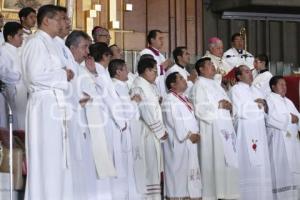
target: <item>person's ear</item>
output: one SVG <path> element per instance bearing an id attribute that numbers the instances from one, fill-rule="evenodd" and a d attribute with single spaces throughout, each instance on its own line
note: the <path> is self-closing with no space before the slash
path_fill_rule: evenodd
<path id="1" fill-rule="evenodd" d="M 44 24 L 46 26 L 50 25 L 49 24 L 49 18 L 47 17 L 45 17 L 42 22 L 42 24 Z"/>
<path id="2" fill-rule="evenodd" d="M 9 35 L 7 37 L 7 41 L 10 42 L 13 40 L 13 36 Z"/>
<path id="3" fill-rule="evenodd" d="M 271 91 L 275 91 L 275 89 L 276 85 L 272 85 L 271 87 Z"/>
<path id="4" fill-rule="evenodd" d="M 119 69 L 116 70 L 116 75 L 120 76 L 119 75 L 121 74 L 121 70 Z"/>

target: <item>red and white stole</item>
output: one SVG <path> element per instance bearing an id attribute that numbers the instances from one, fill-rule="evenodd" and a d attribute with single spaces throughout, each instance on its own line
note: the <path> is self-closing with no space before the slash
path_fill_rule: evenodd
<path id="1" fill-rule="evenodd" d="M 159 57 L 160 55 L 160 51 L 156 49 L 154 49 L 154 48 L 149 46 L 148 49 L 153 52 L 154 55 Z M 165 74 L 165 70 L 162 65 L 159 65 L 160 69 L 160 75 L 161 75 Z"/>
<path id="2" fill-rule="evenodd" d="M 192 104 L 186 96 L 177 94 L 175 91 L 171 90 L 169 91 L 182 102 L 186 105 L 190 112 L 193 112 L 193 106 Z"/>

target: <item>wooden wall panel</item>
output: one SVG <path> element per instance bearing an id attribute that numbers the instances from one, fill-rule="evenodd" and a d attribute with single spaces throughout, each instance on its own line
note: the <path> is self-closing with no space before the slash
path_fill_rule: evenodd
<path id="1" fill-rule="evenodd" d="M 203 53 L 203 37 L 204 33 L 203 24 L 203 0 L 196 0 L 196 6 L 195 4 L 196 14 L 196 32 L 197 34 L 195 39 L 196 45 L 196 50 L 195 54 L 198 55 L 202 55 Z"/>
<path id="2" fill-rule="evenodd" d="M 173 52 L 172 51 L 176 46 L 176 37 L 177 33 L 176 28 L 176 15 L 175 8 L 176 0 L 169 0 L 169 52 Z"/>
<path id="3" fill-rule="evenodd" d="M 84 29 L 85 27 L 85 14 L 83 10 L 83 0 L 77 0 L 76 3 L 76 28 L 80 29 Z"/>
<path id="4" fill-rule="evenodd" d="M 196 50 L 196 44 L 195 40 L 196 36 L 196 19 L 195 4 L 196 0 L 187 0 L 186 3 L 186 45 L 190 53 L 195 54 Z"/>
<path id="5" fill-rule="evenodd" d="M 146 33 L 146 1 L 136 0 L 132 0 L 129 2 L 133 4 L 133 11 L 131 12 L 124 12 L 124 22 L 123 26 L 124 30 L 132 30 L 136 32 L 145 33 Z"/>
<path id="6" fill-rule="evenodd" d="M 176 34 L 176 46 L 186 46 L 186 0 L 176 0 Z"/>
<path id="7" fill-rule="evenodd" d="M 98 13 L 98 17 L 99 23 L 98 25 L 108 28 L 109 17 L 108 2 L 110 0 L 99 0 L 99 2 L 102 6 L 102 9 L 100 13 Z"/>
<path id="8" fill-rule="evenodd" d="M 169 33 L 169 4 L 168 0 L 146 0 L 147 4 L 147 32 L 150 30 L 154 29 L 158 29 L 162 31 L 162 32 Z"/>

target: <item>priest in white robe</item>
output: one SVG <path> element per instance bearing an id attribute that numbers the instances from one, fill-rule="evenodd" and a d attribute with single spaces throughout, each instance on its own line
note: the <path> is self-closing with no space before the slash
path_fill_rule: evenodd
<path id="1" fill-rule="evenodd" d="M 274 199 L 279 200 L 297 200 L 300 196 L 298 193 L 300 182 L 300 150 L 299 127 L 299 120 L 300 114 L 292 102 L 285 96 L 287 89 L 285 81 L 282 76 L 274 76 L 270 81 L 270 85 L 272 92 L 267 99 L 269 110 L 266 121 L 269 144 L 271 167 Z"/>
<path id="2" fill-rule="evenodd" d="M 184 78 L 187 82 L 188 86 L 185 92 L 186 95 L 189 96 L 189 93 L 193 85 L 197 78 L 198 77 L 192 76 L 191 76 L 187 69 L 186 70 L 188 64 L 190 64 L 190 53 L 188 52 L 186 47 L 176 47 L 173 51 L 173 56 L 175 63 L 172 67 L 168 69 L 165 76 L 166 76 L 165 78 L 170 74 L 174 72 L 179 72 Z"/>
<path id="3" fill-rule="evenodd" d="M 268 68 L 269 60 L 267 56 L 263 54 L 256 56 L 254 62 L 254 66 L 256 73 L 255 72 L 256 76 L 254 78 L 252 85 L 258 89 L 260 90 L 260 91 L 264 96 L 266 99 L 271 92 L 271 90 L 269 84 L 270 79 L 272 78 L 272 74 L 269 72 Z"/>
<path id="4" fill-rule="evenodd" d="M 265 118 L 265 113 L 267 110 L 267 106 L 263 96 L 258 89 L 252 86 L 253 77 L 250 69 L 246 65 L 242 65 L 237 68 L 236 69 L 235 73 L 238 83 L 232 87 L 230 92 L 233 104 L 233 111 L 235 119 L 235 123 L 237 134 L 237 148 L 240 171 L 240 179 L 241 199 L 247 200 L 273 199 L 272 194 L 271 172 L 269 154 L 266 131 Z"/>
<path id="5" fill-rule="evenodd" d="M 59 11 L 57 7 L 53 5 L 46 5 L 39 8 L 38 15 L 38 25 L 39 29 L 35 35 L 30 39 L 24 47 L 21 59 L 21 64 L 25 82 L 29 93 L 29 97 L 26 114 L 26 136 L 27 178 L 25 196 L 25 200 L 51 200 L 55 199 L 60 200 L 66 200 L 73 199 L 72 184 L 65 184 L 70 182 L 70 165 L 68 135 L 66 128 L 66 122 L 64 92 L 67 89 L 68 83 L 73 77 L 73 71 L 64 68 L 63 64 L 60 60 L 59 52 L 57 50 L 54 39 L 59 33 L 61 26 Z"/>
<path id="6" fill-rule="evenodd" d="M 143 157 L 145 166 L 143 177 L 145 180 L 145 184 L 141 187 L 144 187 L 144 194 L 146 199 L 161 200 L 161 173 L 163 169 L 161 143 L 167 139 L 167 135 L 166 130 L 164 126 L 162 117 L 162 113 L 159 101 L 160 96 L 154 84 L 157 76 L 157 70 L 156 61 L 150 58 L 146 58 L 139 61 L 138 65 L 138 69 L 139 77 L 136 78 L 131 89 L 131 95 L 139 94 L 143 100 L 138 104 L 141 117 L 140 119 L 142 124 L 142 130 L 140 134 L 141 138 L 140 141 L 141 145 L 139 150 L 139 157 Z"/>
<path id="7" fill-rule="evenodd" d="M 108 71 L 108 65 L 110 61 L 111 56 L 111 52 L 106 43 L 98 42 L 93 44 L 89 47 L 90 55 L 94 58 L 96 66 L 96 71 L 98 75 L 97 79 L 97 85 L 103 88 L 103 93 L 101 97 L 103 98 L 104 106 L 103 110 L 105 117 L 104 126 L 110 155 L 114 163 L 117 172 L 117 176 L 109 179 L 111 191 L 112 199 L 124 199 L 128 195 L 127 178 L 126 163 L 123 162 L 125 158 L 123 153 L 122 140 L 123 134 L 125 134 L 128 127 L 128 125 L 122 109 L 122 102 L 115 89 L 112 81 Z M 100 189 L 105 185 L 99 180 L 99 187 Z"/>
<path id="8" fill-rule="evenodd" d="M 21 66 L 20 55 L 18 49 L 22 45 L 23 37 L 22 39 L 23 33 L 21 24 L 14 22 L 7 22 L 4 27 L 4 35 L 6 42 L 0 47 L 1 55 L 1 59 L 3 59 L 8 67 L 17 72 L 21 75 Z M 27 101 L 27 91 L 23 82 L 22 75 L 20 80 L 14 84 L 7 84 L 7 93 L 8 101 L 12 109 L 13 117 L 14 118 L 13 123 L 13 128 L 18 129 L 25 130 L 25 117 Z"/>
<path id="9" fill-rule="evenodd" d="M 126 121 L 127 121 L 128 127 L 125 132 L 122 136 L 122 144 L 124 157 L 124 161 L 127 165 L 128 185 L 128 199 L 132 199 L 137 200 L 142 199 L 143 195 L 139 190 L 138 184 L 144 183 L 144 179 L 142 179 L 141 172 L 144 171 L 139 169 L 138 162 L 134 162 L 134 151 L 135 147 L 141 145 L 135 143 L 136 139 L 140 133 L 141 129 L 141 124 L 139 121 L 140 116 L 137 103 L 141 102 L 141 98 L 139 95 L 135 95 L 132 97 L 130 97 L 129 91 L 127 83 L 128 77 L 128 69 L 126 65 L 124 60 L 120 59 L 114 59 L 109 62 L 108 70 L 112 79 L 116 92 L 122 101 L 122 107 Z"/>
<path id="10" fill-rule="evenodd" d="M 94 122 L 87 120 L 93 117 L 93 112 L 97 114 L 100 111 L 96 101 L 98 94 L 95 85 L 94 77 L 85 66 L 79 65 L 88 57 L 90 41 L 90 37 L 85 32 L 79 31 L 74 31 L 66 38 L 66 46 L 63 46 L 61 38 L 56 38 L 61 51 L 66 51 L 62 55 L 61 59 L 65 61 L 66 67 L 74 70 L 74 77 L 69 83 L 66 100 L 69 107 L 70 116 L 67 122 L 68 128 L 70 134 L 71 164 L 72 178 L 74 194 L 74 199 L 79 200 L 99 200 L 99 194 L 96 187 L 97 173 L 101 176 L 103 174 L 108 175 L 105 167 L 107 163 L 113 169 L 113 165 L 111 160 L 104 160 L 104 164 L 100 161 L 109 155 L 105 153 L 105 136 L 103 139 L 104 132 L 101 127 L 95 126 Z M 96 115 L 98 119 L 99 124 L 104 123 L 100 120 L 104 117 Z M 95 139 L 93 134 L 97 132 L 100 137 L 100 142 L 98 137 Z M 104 149 L 94 148 L 96 145 Z M 66 12 L 60 12 L 64 14 L 66 18 Z M 67 33 L 68 28 L 64 27 Z M 68 45 L 69 49 L 64 48 Z"/>
<path id="11" fill-rule="evenodd" d="M 239 33 L 234 33 L 231 39 L 232 44 L 232 48 L 228 49 L 224 54 L 223 57 L 228 64 L 233 68 L 233 67 L 237 67 L 240 65 L 244 65 L 248 66 L 252 71 L 254 69 L 253 62 L 254 62 L 254 58 L 253 55 L 244 49 L 244 40 L 241 34 Z"/>
<path id="12" fill-rule="evenodd" d="M 140 55 L 141 56 L 145 54 L 149 54 L 153 56 L 157 63 L 157 74 L 156 83 L 160 96 L 162 97 L 166 95 L 165 78 L 165 72 L 171 65 L 172 67 L 172 63 L 170 59 L 166 59 L 164 55 L 160 52 L 163 47 L 163 33 L 159 30 L 152 30 L 148 33 L 147 37 L 147 41 L 149 46 L 143 50 L 139 53 Z"/>
<path id="13" fill-rule="evenodd" d="M 198 73 L 199 77 L 192 89 L 191 93 L 191 97 L 195 110 L 195 114 L 200 126 L 200 161 L 202 180 L 202 200 L 223 199 L 237 199 L 240 197 L 239 186 L 239 174 L 236 147 L 236 134 L 233 126 L 231 114 L 232 106 L 230 101 L 225 91 L 217 81 L 213 79 L 216 73 L 216 70 L 210 58 L 205 57 L 200 59 L 196 62 L 195 67 Z"/>
<path id="14" fill-rule="evenodd" d="M 200 167 L 198 157 L 198 143 L 200 139 L 199 126 L 194 114 L 193 105 L 184 94 L 188 86 L 186 81 L 182 75 L 178 72 L 173 72 L 166 77 L 166 85 L 169 93 L 163 101 L 162 106 L 164 123 L 166 127 L 168 134 L 167 142 L 164 143 L 164 160 L 165 194 L 168 199 L 180 199 L 184 198 L 195 199 L 201 199 L 202 194 L 201 177 Z"/>

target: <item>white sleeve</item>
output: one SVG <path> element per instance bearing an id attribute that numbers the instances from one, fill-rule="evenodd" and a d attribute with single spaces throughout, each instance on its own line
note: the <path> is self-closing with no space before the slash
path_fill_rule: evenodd
<path id="1" fill-rule="evenodd" d="M 200 86 L 191 91 L 191 99 L 192 99 L 195 110 L 195 114 L 198 119 L 205 122 L 206 123 L 211 124 L 216 118 L 218 110 L 218 105 L 217 105 L 210 101 L 208 97 L 204 88 Z"/>
<path id="2" fill-rule="evenodd" d="M 96 78 L 97 90 L 101 92 L 99 92 L 100 98 L 102 98 L 105 105 L 106 105 L 110 115 L 115 123 L 121 131 L 123 129 L 126 127 L 126 118 L 124 115 L 123 110 L 124 112 L 122 103 L 120 99 L 115 92 L 107 88 L 101 80 L 101 76 L 99 76 Z M 109 86 L 112 87 L 113 87 L 113 85 Z"/>
<path id="3" fill-rule="evenodd" d="M 23 50 L 22 59 L 22 68 L 24 76 L 25 82 L 29 85 L 33 85 L 37 87 L 47 88 L 52 89 L 59 89 L 64 90 L 68 88 L 67 75 L 65 70 L 64 70 L 58 56 L 49 54 L 45 44 L 41 40 L 37 38 L 33 38 L 27 42 Z M 55 64 L 55 63 L 56 59 L 60 61 Z M 61 64 L 61 66 L 58 66 L 57 63 Z"/>
<path id="4" fill-rule="evenodd" d="M 291 115 L 289 114 L 279 113 L 277 109 L 276 109 L 277 107 L 274 102 L 270 99 L 268 99 L 267 102 L 269 110 L 269 111 L 266 118 L 266 126 L 274 128 L 281 130 L 286 131 L 290 122 L 291 122 Z"/>
<path id="5" fill-rule="evenodd" d="M 13 62 L 7 58 L 9 57 L 4 55 L 6 54 L 2 52 L 0 52 L 0 80 L 7 84 L 16 84 L 21 79 L 21 75 L 18 71 L 13 69 Z"/>
<path id="6" fill-rule="evenodd" d="M 235 119 L 239 118 L 242 119 L 253 119 L 253 118 L 261 116 L 261 114 L 263 111 L 258 108 L 258 104 L 255 102 L 251 100 L 243 101 L 242 99 L 246 98 L 242 96 L 240 92 L 233 88 L 230 92 L 231 95 L 229 96 L 232 98 L 233 106 L 233 114 Z"/>
<path id="7" fill-rule="evenodd" d="M 175 136 L 179 142 L 183 142 L 186 140 L 189 133 L 189 131 L 183 122 L 184 118 L 185 119 L 180 111 L 179 105 L 175 103 L 170 101 L 166 101 L 163 105 L 162 109 L 164 113 L 164 119 L 166 124 L 167 124 L 174 129 L 175 135 Z"/>
<path id="8" fill-rule="evenodd" d="M 144 122 L 155 135 L 158 139 L 162 138 L 165 134 L 165 128 L 162 120 L 161 119 L 160 115 L 162 115 L 161 111 L 161 110 L 156 108 L 157 104 L 151 101 L 147 100 L 143 94 L 143 91 L 139 88 L 133 88 L 131 91 L 131 95 L 138 94 L 142 97 L 142 101 L 138 104 L 141 117 L 141 118 Z"/>

